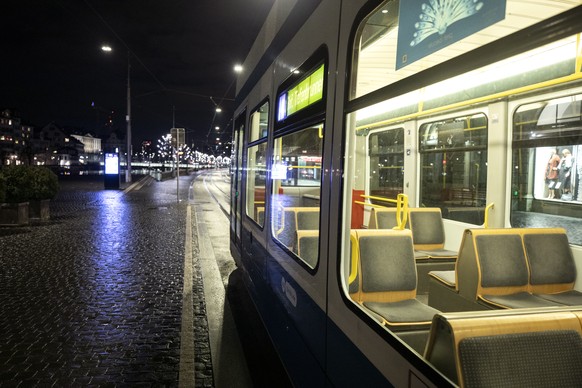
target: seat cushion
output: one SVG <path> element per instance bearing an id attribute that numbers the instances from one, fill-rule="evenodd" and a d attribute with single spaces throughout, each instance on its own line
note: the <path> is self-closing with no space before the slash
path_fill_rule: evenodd
<path id="1" fill-rule="evenodd" d="M 527 308 L 542 307 L 557 306 L 558 304 L 545 299 L 540 298 L 526 292 L 519 292 L 514 294 L 504 295 L 478 295 L 479 299 L 492 306 L 499 308 Z"/>
<path id="2" fill-rule="evenodd" d="M 433 271 L 429 272 L 429 275 L 445 285 L 449 287 L 454 288 L 456 284 L 456 279 L 455 270 L 447 270 L 443 271 Z"/>
<path id="3" fill-rule="evenodd" d="M 422 325 L 429 326 L 435 314 L 441 313 L 439 311 L 422 303 L 415 299 L 410 299 L 391 303 L 369 302 L 365 302 L 364 306 L 370 310 L 382 316 L 388 323 L 388 325 Z"/>
<path id="4" fill-rule="evenodd" d="M 582 293 L 578 291 L 572 290 L 568 291 L 554 294 L 534 294 L 538 297 L 552 302 L 570 306 L 582 305 Z"/>

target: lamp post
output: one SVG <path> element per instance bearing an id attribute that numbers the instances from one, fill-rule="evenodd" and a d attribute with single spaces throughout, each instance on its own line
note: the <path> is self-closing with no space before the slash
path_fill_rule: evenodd
<path id="1" fill-rule="evenodd" d="M 130 62 L 130 52 L 128 49 L 128 58 L 127 81 L 127 113 L 126 117 L 127 129 L 126 138 L 127 142 L 126 171 L 126 183 L 131 183 L 131 158 L 132 150 L 131 127 L 131 99 L 130 76 L 131 67 Z M 107 53 L 112 51 L 112 47 L 105 45 L 101 47 L 102 51 L 107 52 Z"/>
<path id="2" fill-rule="evenodd" d="M 127 87 L 127 114 L 126 118 L 127 124 L 127 135 L 126 133 L 127 141 L 127 159 L 126 176 L 126 183 L 131 183 L 131 160 L 132 150 L 131 127 L 131 99 L 130 76 L 130 68 L 131 70 L 130 61 L 130 52 L 128 49 L 128 64 Z"/>

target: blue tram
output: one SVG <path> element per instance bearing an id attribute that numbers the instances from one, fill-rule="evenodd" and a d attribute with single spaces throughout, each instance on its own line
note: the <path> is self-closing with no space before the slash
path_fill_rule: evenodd
<path id="1" fill-rule="evenodd" d="M 231 252 L 244 272 L 245 282 L 295 386 L 526 386 L 582 386 L 582 282 L 576 280 L 582 262 L 582 0 L 413 0 L 301 0 L 275 2 L 237 81 L 237 108 L 234 116 L 231 209 Z"/>

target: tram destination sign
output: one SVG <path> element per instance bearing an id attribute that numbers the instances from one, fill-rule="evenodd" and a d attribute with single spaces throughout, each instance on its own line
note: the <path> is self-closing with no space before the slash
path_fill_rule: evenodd
<path id="1" fill-rule="evenodd" d="M 404 6 L 399 6 L 399 21 L 396 58 L 396 71 L 410 64 L 504 19 L 506 10 L 506 0 L 407 0 Z"/>
<path id="2" fill-rule="evenodd" d="M 289 116 L 321 100 L 323 96 L 324 70 L 324 65 L 322 65 L 302 79 L 286 91 L 279 95 L 278 104 L 278 112 L 277 117 L 278 121 L 282 121 Z"/>

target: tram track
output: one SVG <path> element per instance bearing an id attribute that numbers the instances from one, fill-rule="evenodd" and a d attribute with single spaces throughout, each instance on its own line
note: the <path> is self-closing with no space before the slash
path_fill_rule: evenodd
<path id="1" fill-rule="evenodd" d="M 229 194 L 219 187 L 215 180 L 216 171 L 212 171 L 207 171 L 202 174 L 201 173 L 205 189 L 213 200 L 219 207 L 224 215 L 229 219 L 230 215 L 230 206 L 223 203 L 229 204 Z M 208 182 L 208 178 L 210 178 L 210 182 Z M 222 172 L 219 173 L 223 176 Z M 222 197 L 222 199 L 218 197 Z"/>

